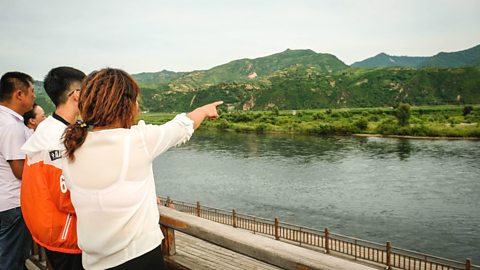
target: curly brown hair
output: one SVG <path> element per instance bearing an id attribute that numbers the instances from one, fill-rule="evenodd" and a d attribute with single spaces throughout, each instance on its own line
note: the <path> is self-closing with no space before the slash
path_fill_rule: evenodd
<path id="1" fill-rule="evenodd" d="M 80 111 L 80 115 L 85 123 L 78 122 L 69 126 L 65 131 L 63 138 L 66 149 L 66 155 L 72 162 L 75 158 L 74 153 L 84 142 L 87 136 L 89 128 L 129 128 L 134 124 L 138 111 L 138 107 L 137 98 L 140 92 L 140 88 L 132 76 L 120 69 L 106 68 L 99 71 L 95 71 L 88 75 L 83 81 L 78 106 Z"/>

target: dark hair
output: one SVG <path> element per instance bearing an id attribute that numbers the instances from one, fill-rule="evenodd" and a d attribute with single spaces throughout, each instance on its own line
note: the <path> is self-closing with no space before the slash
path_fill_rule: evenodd
<path id="1" fill-rule="evenodd" d="M 7 72 L 1 77 L 0 82 L 0 101 L 5 101 L 9 100 L 12 96 L 13 92 L 18 89 L 23 90 L 21 91 L 26 91 L 30 85 L 34 82 L 32 77 L 30 75 L 20 72 Z"/>
<path id="2" fill-rule="evenodd" d="M 75 82 L 82 82 L 82 81 L 86 75 L 81 71 L 71 67 L 58 67 L 49 71 L 44 80 L 44 87 L 48 95 L 54 104 L 57 106 L 66 102 L 68 98 L 68 93 L 70 85 Z"/>
<path id="3" fill-rule="evenodd" d="M 128 73 L 119 69 L 107 68 L 99 71 L 94 71 L 85 78 L 82 84 L 82 89 L 79 100 L 79 105 L 80 115 L 85 123 L 78 122 L 69 126 L 65 131 L 63 138 L 66 149 L 66 155 L 70 160 L 74 161 L 74 153 L 84 142 L 88 133 L 88 127 L 108 127 L 114 125 L 117 127 L 130 128 L 135 121 L 137 108 L 137 98 L 140 92 L 140 88 L 134 79 Z"/>
<path id="4" fill-rule="evenodd" d="M 39 106 L 38 104 L 34 103 L 33 106 L 32 110 L 31 110 L 27 112 L 23 115 L 24 123 L 27 127 L 28 125 L 28 123 L 30 119 L 34 119 L 36 116 L 35 111 L 34 111 L 37 106 Z"/>

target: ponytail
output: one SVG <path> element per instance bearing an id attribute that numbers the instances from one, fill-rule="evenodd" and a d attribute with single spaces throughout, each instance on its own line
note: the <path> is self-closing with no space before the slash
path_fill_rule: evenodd
<path id="1" fill-rule="evenodd" d="M 74 152 L 82 146 L 88 134 L 89 128 L 88 124 L 80 121 L 77 122 L 68 126 L 63 135 L 63 142 L 65 146 L 65 156 L 71 161 L 75 160 Z"/>

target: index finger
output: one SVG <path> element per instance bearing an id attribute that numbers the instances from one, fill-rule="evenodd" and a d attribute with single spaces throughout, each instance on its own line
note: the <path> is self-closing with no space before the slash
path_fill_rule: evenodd
<path id="1" fill-rule="evenodd" d="M 223 101 L 216 101 L 218 102 L 213 102 L 212 105 L 216 106 L 220 105 L 224 103 Z"/>

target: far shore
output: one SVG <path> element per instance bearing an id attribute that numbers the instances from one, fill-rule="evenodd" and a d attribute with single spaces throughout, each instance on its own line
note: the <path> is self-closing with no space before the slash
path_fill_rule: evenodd
<path id="1" fill-rule="evenodd" d="M 316 135 L 301 133 L 294 132 L 274 131 L 271 130 L 260 133 L 257 133 L 253 130 L 249 131 L 242 131 L 238 133 L 262 134 L 262 135 L 275 134 L 289 134 L 293 135 L 314 136 L 343 136 L 350 137 L 348 136 L 359 137 L 369 137 L 386 138 L 407 139 L 430 140 L 461 140 L 476 141 L 480 141 L 480 137 L 440 137 L 418 136 L 396 135 L 386 135 L 375 133 L 356 133 L 348 135 L 340 135 L 336 134 L 326 135 Z M 239 132 L 232 129 L 225 129 L 220 131 L 226 132 L 237 133 Z M 212 130 L 219 131 L 218 129 L 211 127 L 204 127 L 200 130 Z"/>
<path id="2" fill-rule="evenodd" d="M 391 108 L 349 108 L 284 111 L 275 110 L 265 111 L 236 111 L 220 113 L 220 118 L 215 121 L 207 121 L 203 124 L 204 128 L 245 133 L 270 134 L 277 133 L 319 136 L 347 136 L 396 138 L 430 140 L 467 140 L 476 141 L 480 140 L 480 105 L 464 106 L 434 106 L 410 107 L 406 105 L 407 122 L 401 125 L 397 116 L 397 109 Z M 163 123 L 171 119 L 171 114 L 161 113 L 142 114 L 147 123 Z M 469 112 L 465 111 L 469 107 Z"/>
<path id="3" fill-rule="evenodd" d="M 416 136 L 396 135 L 392 135 L 372 134 L 352 134 L 352 136 L 357 137 L 375 137 L 390 138 L 411 139 L 432 140 L 480 140 L 480 137 L 436 137 L 420 136 Z"/>

